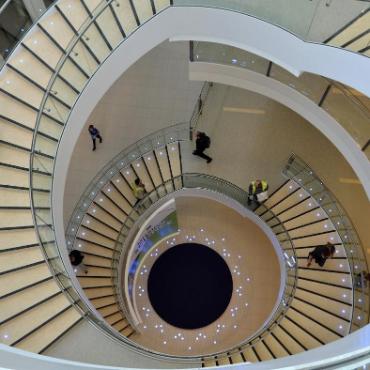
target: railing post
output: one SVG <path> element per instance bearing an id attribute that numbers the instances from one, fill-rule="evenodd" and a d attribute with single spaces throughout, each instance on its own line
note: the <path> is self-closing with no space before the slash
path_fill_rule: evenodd
<path id="1" fill-rule="evenodd" d="M 194 62 L 194 45 L 193 41 L 190 41 L 189 44 L 189 58 L 190 62 Z"/>

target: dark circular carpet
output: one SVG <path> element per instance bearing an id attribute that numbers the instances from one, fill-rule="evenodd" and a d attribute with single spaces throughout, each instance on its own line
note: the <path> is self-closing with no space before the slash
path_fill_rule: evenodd
<path id="1" fill-rule="evenodd" d="M 186 243 L 172 247 L 161 255 L 154 264 L 149 274 L 148 283 L 148 292 L 150 301 L 157 314 L 165 321 L 173 326 L 185 329 L 194 329 L 206 326 L 215 321 L 226 309 L 232 296 L 233 286 L 232 276 L 228 266 L 224 260 L 217 252 L 206 246 L 193 243 Z"/>

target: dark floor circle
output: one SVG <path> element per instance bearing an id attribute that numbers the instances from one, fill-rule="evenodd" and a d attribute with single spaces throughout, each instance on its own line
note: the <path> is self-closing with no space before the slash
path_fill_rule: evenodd
<path id="1" fill-rule="evenodd" d="M 162 319 L 173 326 L 185 329 L 194 329 L 206 326 L 213 322 L 222 315 L 229 303 L 232 295 L 233 287 L 232 276 L 228 266 L 222 257 L 214 250 L 206 246 L 193 243 L 186 243 L 172 247 L 161 255 L 155 262 L 149 274 L 148 283 L 148 292 L 150 301 L 154 309 Z"/>

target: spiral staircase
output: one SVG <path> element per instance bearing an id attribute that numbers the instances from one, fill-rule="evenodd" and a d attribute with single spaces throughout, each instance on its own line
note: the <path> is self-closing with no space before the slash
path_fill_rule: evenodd
<path id="1" fill-rule="evenodd" d="M 58 0 L 22 39 L 1 70 L 0 81 L 0 328 L 1 343 L 31 352 L 42 353 L 85 317 L 79 295 L 71 300 L 73 287 L 63 273 L 54 267 L 60 264 L 60 257 L 55 251 L 51 205 L 51 190 L 53 178 L 53 168 L 59 141 L 73 106 L 91 77 L 118 44 L 157 13 L 171 5 L 173 1 L 159 0 L 121 0 L 117 1 L 81 0 Z M 352 263 L 334 220 L 306 187 L 296 179 L 290 179 L 274 192 L 266 203 L 255 211 L 275 232 L 282 245 L 287 241 L 285 232 L 281 232 L 280 225 L 284 227 L 294 247 L 297 259 L 297 282 L 294 286 L 294 296 L 283 316 L 251 342 L 232 351 L 202 358 L 203 367 L 242 362 L 263 361 L 294 354 L 334 341 L 363 326 L 368 312 L 363 313 L 362 304 L 368 305 L 368 297 L 353 299 Z M 114 245 L 122 225 L 133 225 L 138 215 L 134 206 L 136 201 L 132 194 L 132 181 L 138 176 L 145 184 L 149 193 L 165 182 L 169 184 L 166 192 L 175 191 L 182 175 L 181 142 L 171 141 L 137 158 L 126 166 L 99 190 L 79 225 L 74 246 L 82 251 L 89 269 L 88 274 L 78 273 L 78 280 L 84 292 L 104 320 L 123 336 L 128 338 L 135 333 L 121 309 L 112 284 L 112 261 Z M 343 28 L 325 42 L 369 55 L 368 28 L 369 10 Z M 322 269 L 304 267 L 308 250 L 329 241 L 336 244 L 337 254 Z M 65 278 L 66 284 L 59 283 Z"/>
<path id="2" fill-rule="evenodd" d="M 256 209 L 255 213 L 271 227 L 285 251 L 289 251 L 289 243 L 293 244 L 297 266 L 297 277 L 292 269 L 288 278 L 288 283 L 292 288 L 292 298 L 288 308 L 272 322 L 269 328 L 248 343 L 224 353 L 203 358 L 202 366 L 212 366 L 245 362 L 265 361 L 312 349 L 343 337 L 361 326 L 365 315 L 362 308 L 368 298 L 359 298 L 354 302 L 353 286 L 350 262 L 352 256 L 348 256 L 339 234 L 338 213 L 327 213 L 321 202 L 315 199 L 315 195 L 322 193 L 317 189 L 311 194 L 314 180 L 291 179 L 282 184 L 263 205 Z M 88 297 L 93 297 L 92 301 L 97 310 L 124 335 L 133 333 L 133 329 L 128 327 L 121 330 L 121 325 L 128 325 L 122 309 L 119 304 L 113 281 L 111 265 L 107 252 L 111 255 L 121 230 L 123 238 L 128 235 L 130 228 L 138 218 L 140 211 L 134 205 L 136 201 L 131 188 L 135 178 L 139 178 L 145 185 L 152 199 L 144 208 L 148 208 L 162 197 L 189 186 L 214 190 L 213 186 L 190 185 L 186 182 L 187 177 L 196 175 L 182 173 L 181 158 L 189 156 L 188 147 L 182 142 L 173 142 L 147 153 L 116 172 L 107 167 L 101 177 L 106 179 L 106 174 L 112 174 L 110 179 L 103 185 L 100 191 L 95 191 L 93 199 L 88 199 L 91 189 L 80 200 L 79 205 L 91 201 L 91 206 L 85 205 L 87 210 L 84 217 L 78 216 L 82 213 L 77 209 L 72 217 L 67 233 L 67 240 L 74 240 L 69 249 L 79 249 L 86 257 L 86 264 L 89 269 L 88 273 L 80 272 L 78 278 Z M 316 267 L 306 267 L 308 252 L 329 242 L 337 247 L 335 257 L 327 262 L 324 268 Z M 166 185 L 162 184 L 168 184 L 166 189 L 160 196 L 156 193 Z M 223 179 L 214 179 L 215 183 L 223 183 Z M 245 195 L 243 205 L 247 207 Z M 95 184 L 101 183 L 96 179 Z"/>

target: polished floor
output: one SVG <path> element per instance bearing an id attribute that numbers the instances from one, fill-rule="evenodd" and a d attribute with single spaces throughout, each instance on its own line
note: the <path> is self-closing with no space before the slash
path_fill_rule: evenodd
<path id="1" fill-rule="evenodd" d="M 235 211 L 221 204 L 211 200 L 194 198 L 178 198 L 176 202 L 180 232 L 176 235 L 155 246 L 152 252 L 148 253 L 142 261 L 134 287 L 134 303 L 141 322 L 138 328 L 138 333 L 129 338 L 151 349 L 171 354 L 186 355 L 205 354 L 230 348 L 242 342 L 256 332 L 268 318 L 274 307 L 280 290 L 280 269 L 278 259 L 271 242 L 260 228 L 248 219 L 242 217 Z M 181 329 L 169 324 L 159 316 L 151 304 L 147 291 L 148 277 L 155 260 L 175 245 L 190 242 L 194 242 L 206 245 L 211 248 L 223 258 L 232 274 L 233 286 L 233 293 L 227 308 L 218 319 L 200 329 Z M 221 286 L 218 293 L 223 294 Z"/>

